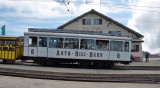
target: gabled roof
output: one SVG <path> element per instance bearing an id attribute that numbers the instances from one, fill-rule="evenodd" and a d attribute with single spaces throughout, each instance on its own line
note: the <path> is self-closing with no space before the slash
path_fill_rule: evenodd
<path id="1" fill-rule="evenodd" d="M 83 14 L 77 17 L 62 25 L 56 28 L 58 29 L 62 29 L 66 26 L 80 19 L 81 18 L 86 16 L 87 15 L 91 14 L 95 14 L 107 20 L 108 21 L 109 21 L 114 24 L 126 30 L 127 31 L 128 31 L 134 34 L 138 37 L 140 37 L 138 38 L 144 37 L 144 36 L 137 32 L 122 24 L 114 20 L 109 17 L 106 16 L 101 13 L 98 12 L 93 9 L 91 10 L 90 11 Z"/>

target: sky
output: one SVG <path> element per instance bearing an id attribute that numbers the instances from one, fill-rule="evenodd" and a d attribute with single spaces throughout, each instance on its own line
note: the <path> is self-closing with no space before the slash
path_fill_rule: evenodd
<path id="1" fill-rule="evenodd" d="M 28 28 L 50 28 L 55 29 L 59 26 L 90 10 L 93 9 L 107 16 L 140 33 L 144 36 L 143 41 L 144 39 L 144 43 L 142 45 L 143 51 L 148 51 L 154 53 L 160 52 L 160 24 L 160 8 L 159 3 L 160 5 L 160 0 L 0 0 L 0 27 L 1 27 L 6 24 L 6 35 L 24 36 L 23 35 L 23 33 L 28 31 Z"/>

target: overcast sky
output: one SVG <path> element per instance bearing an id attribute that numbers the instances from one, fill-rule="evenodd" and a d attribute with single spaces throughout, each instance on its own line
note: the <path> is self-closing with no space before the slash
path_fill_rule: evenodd
<path id="1" fill-rule="evenodd" d="M 6 34 L 9 35 L 23 35 L 23 32 L 27 32 L 29 27 L 30 28 L 56 28 L 61 25 L 78 16 L 92 9 L 94 9 L 107 16 L 123 24 L 140 33 L 144 36 L 143 40 L 145 41 L 143 44 L 143 50 L 145 51 L 149 51 L 153 53 L 158 52 L 160 52 L 160 38 L 160 8 L 159 3 L 160 5 L 160 0 L 0 0 L 0 27 L 1 27 L 6 24 Z"/>

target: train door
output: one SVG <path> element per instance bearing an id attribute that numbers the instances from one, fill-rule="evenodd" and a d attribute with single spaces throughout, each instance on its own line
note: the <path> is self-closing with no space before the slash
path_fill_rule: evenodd
<path id="1" fill-rule="evenodd" d="M 38 57 L 47 57 L 47 39 L 48 41 L 47 36 L 40 36 L 38 39 L 38 50 L 37 48 L 38 52 Z"/>
<path id="2" fill-rule="evenodd" d="M 28 47 L 28 56 L 32 56 L 37 57 L 37 48 L 38 42 L 37 44 L 38 40 L 37 36 L 29 36 L 28 41 L 29 41 L 28 44 L 29 44 Z"/>
<path id="3" fill-rule="evenodd" d="M 126 42 L 118 40 L 111 40 L 110 43 L 110 55 L 109 60 L 118 61 L 130 61 L 130 53 L 129 50 L 130 52 L 129 46 L 129 42 Z"/>
<path id="4" fill-rule="evenodd" d="M 124 53 L 125 57 L 125 59 L 124 57 L 125 61 L 131 61 L 131 41 L 124 41 L 124 51 L 125 55 Z"/>

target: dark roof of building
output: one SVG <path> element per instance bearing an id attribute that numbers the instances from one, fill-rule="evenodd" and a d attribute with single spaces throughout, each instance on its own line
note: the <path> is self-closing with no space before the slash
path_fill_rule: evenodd
<path id="1" fill-rule="evenodd" d="M 132 33 L 139 37 L 139 38 L 144 37 L 144 36 L 137 32 L 122 24 L 114 20 L 109 17 L 106 16 L 101 13 L 98 12 L 93 9 L 91 10 L 90 11 L 83 14 L 73 19 L 62 25 L 56 28 L 58 29 L 62 29 L 66 26 L 76 21 L 85 16 L 89 14 L 95 14 L 107 20 L 108 21 L 109 21 L 114 24 L 118 26 L 119 26 L 127 31 Z"/>

